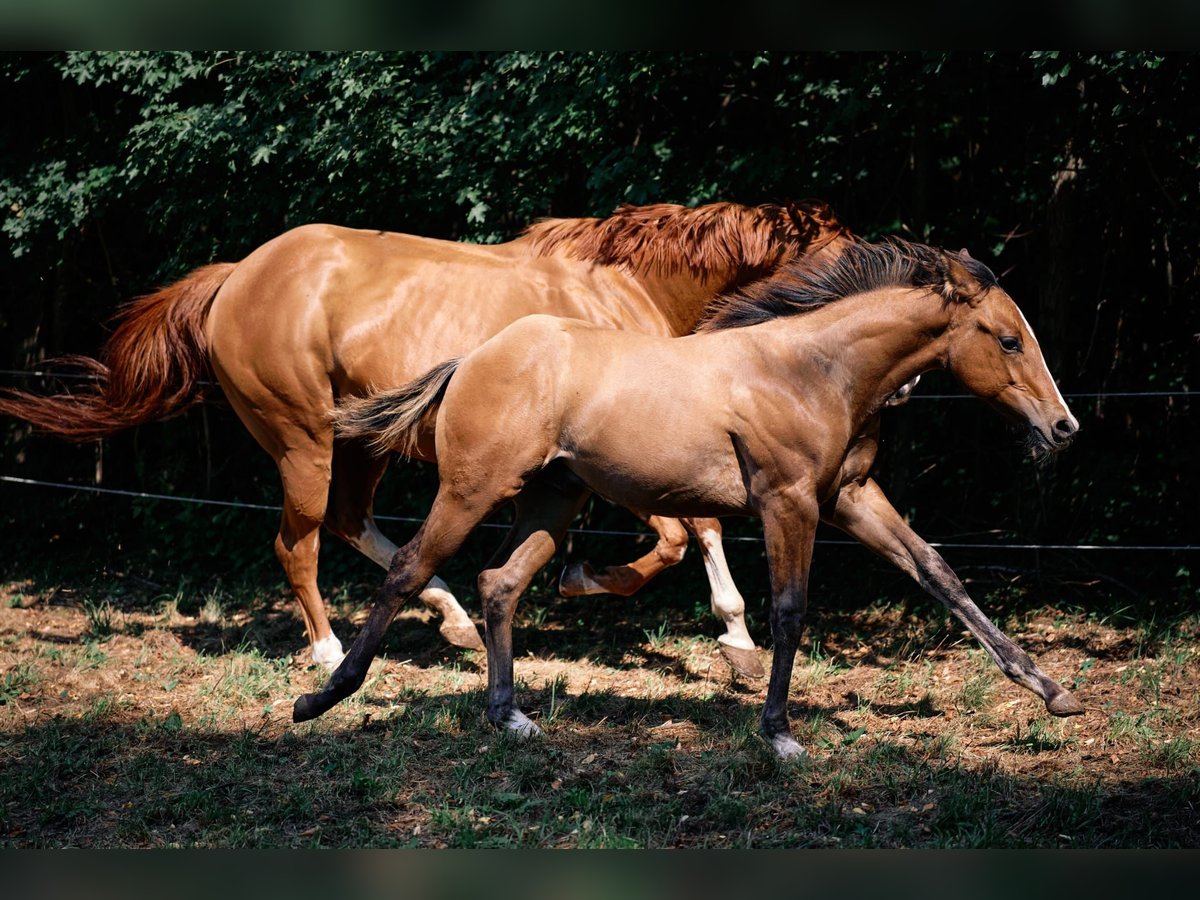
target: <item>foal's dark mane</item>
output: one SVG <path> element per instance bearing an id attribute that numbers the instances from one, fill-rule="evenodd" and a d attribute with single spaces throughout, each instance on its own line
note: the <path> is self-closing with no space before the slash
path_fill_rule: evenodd
<path id="1" fill-rule="evenodd" d="M 859 243 L 848 246 L 834 262 L 816 265 L 801 260 L 783 265 L 775 275 L 715 299 L 710 305 L 696 331 L 701 332 L 749 326 L 781 317 L 799 315 L 849 296 L 887 287 L 938 287 L 949 299 L 953 296 L 945 251 L 926 245 L 890 238 L 879 244 Z M 984 291 L 998 283 L 989 267 L 963 253 L 954 255 Z"/>
<path id="2" fill-rule="evenodd" d="M 768 272 L 789 261 L 823 234 L 852 236 L 823 201 L 807 200 L 795 203 L 752 206 L 723 202 L 691 208 L 674 204 L 622 205 L 608 218 L 549 219 L 531 225 L 523 235 L 543 256 L 560 251 L 569 256 L 606 265 L 621 265 L 635 274 L 669 275 L 685 271 L 699 277 L 736 268 Z"/>

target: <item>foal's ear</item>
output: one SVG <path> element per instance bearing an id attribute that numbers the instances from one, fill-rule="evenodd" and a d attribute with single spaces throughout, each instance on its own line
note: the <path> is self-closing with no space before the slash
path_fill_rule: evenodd
<path id="1" fill-rule="evenodd" d="M 942 251 L 942 261 L 945 267 L 946 291 L 948 295 L 964 300 L 973 306 L 981 299 L 984 291 L 980 281 L 971 272 L 967 264 L 975 261 L 964 247 L 957 253 Z"/>

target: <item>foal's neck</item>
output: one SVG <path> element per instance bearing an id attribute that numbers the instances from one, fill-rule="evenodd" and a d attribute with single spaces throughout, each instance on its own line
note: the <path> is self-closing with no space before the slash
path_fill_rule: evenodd
<path id="1" fill-rule="evenodd" d="M 893 289 L 869 293 L 840 301 L 852 305 L 832 330 L 845 349 L 839 355 L 844 374 L 847 395 L 855 418 L 864 422 L 879 412 L 889 397 L 918 375 L 946 364 L 947 333 L 951 323 L 952 304 L 940 295 L 928 289 Z"/>
<path id="2" fill-rule="evenodd" d="M 854 424 L 859 427 L 882 409 L 888 399 L 916 376 L 946 363 L 947 333 L 951 323 L 952 305 L 929 289 L 889 288 L 844 298 L 794 320 L 801 345 L 797 363 L 811 367 L 817 357 L 822 374 L 839 386 Z"/>

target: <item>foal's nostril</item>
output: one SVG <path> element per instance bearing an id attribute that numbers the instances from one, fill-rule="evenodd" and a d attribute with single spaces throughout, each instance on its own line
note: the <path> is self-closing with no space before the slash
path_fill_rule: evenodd
<path id="1" fill-rule="evenodd" d="M 1067 419 L 1062 419 L 1055 423 L 1054 428 L 1054 433 L 1057 438 L 1062 439 L 1070 438 L 1077 430 L 1077 426 Z"/>

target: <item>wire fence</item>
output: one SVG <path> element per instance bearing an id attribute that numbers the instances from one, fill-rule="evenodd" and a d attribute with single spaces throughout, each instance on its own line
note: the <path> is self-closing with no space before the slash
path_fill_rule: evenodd
<path id="1" fill-rule="evenodd" d="M 250 510 L 281 512 L 282 508 L 274 505 L 136 491 L 0 475 L 0 482 L 29 486 L 46 487 L 88 493 Z M 928 541 L 929 546 L 946 549 L 1029 550 L 1114 551 L 1154 551 L 1187 552 L 1200 550 L 1200 545 L 1116 544 L 1053 544 L 974 542 L 950 542 Z M 570 528 L 570 534 L 645 538 L 653 533 L 646 531 L 618 530 L 586 528 Z M 377 515 L 376 520 L 419 525 L 425 520 L 415 517 Z M 762 537 L 736 536 L 724 536 L 726 542 L 763 544 Z M 819 539 L 817 543 L 827 545 L 858 545 L 855 540 Z M 509 525 L 498 523 L 483 523 L 481 527 L 507 529 Z"/>

